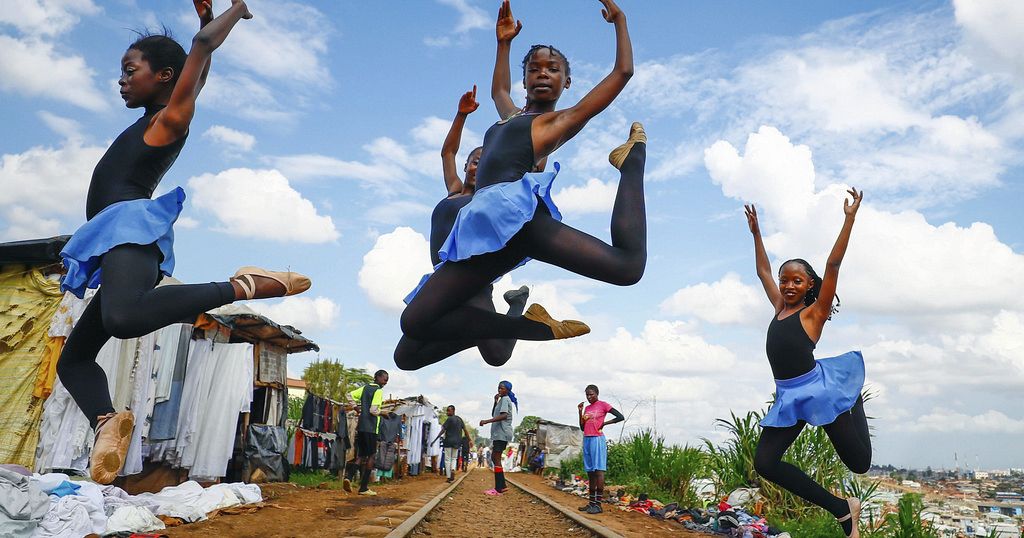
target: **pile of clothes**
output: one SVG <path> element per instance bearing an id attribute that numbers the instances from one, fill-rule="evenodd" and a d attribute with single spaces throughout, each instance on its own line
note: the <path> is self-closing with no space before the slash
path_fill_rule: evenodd
<path id="1" fill-rule="evenodd" d="M 725 536 L 736 538 L 791 538 L 789 533 L 770 527 L 765 519 L 757 515 L 762 512 L 763 507 L 756 490 L 751 488 L 741 488 L 734 491 L 715 506 L 704 508 L 689 508 L 680 506 L 676 503 L 665 504 L 642 493 L 635 497 L 628 494 L 624 489 L 614 490 L 609 489 L 610 495 L 605 502 L 615 505 L 620 511 L 637 512 L 657 519 L 677 522 L 687 529 L 712 535 Z M 587 480 L 575 475 L 570 481 L 557 480 L 553 486 L 567 493 L 587 498 L 589 485 Z"/>
<path id="2" fill-rule="evenodd" d="M 238 483 L 214 485 L 204 488 L 192 480 L 157 492 L 131 495 L 116 486 L 102 486 L 90 481 L 78 480 L 61 473 L 33 474 L 22 466 L 0 465 L 0 536 L 41 538 L 95 535 L 107 536 L 158 531 L 170 526 L 204 520 L 211 513 L 242 505 L 251 505 L 263 502 L 262 493 L 258 485 Z"/>

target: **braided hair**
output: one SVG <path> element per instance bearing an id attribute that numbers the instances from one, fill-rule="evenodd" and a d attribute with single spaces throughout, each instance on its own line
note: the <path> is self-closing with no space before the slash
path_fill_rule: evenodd
<path id="1" fill-rule="evenodd" d="M 793 263 L 800 265 L 812 280 L 813 285 L 806 293 L 803 301 L 805 306 L 811 306 L 818 298 L 823 280 L 806 260 L 799 258 L 795 258 L 784 262 L 780 267 L 780 274 L 782 267 L 788 264 Z M 835 295 L 835 304 L 830 306 L 828 320 L 832 320 L 832 315 L 838 313 L 839 308 L 841 301 L 838 295 Z"/>
<path id="2" fill-rule="evenodd" d="M 524 57 L 522 64 L 523 75 L 525 79 L 527 65 L 537 51 L 541 49 L 548 49 L 551 54 L 560 58 L 564 64 L 566 77 L 571 76 L 571 73 L 569 61 L 565 55 L 560 50 L 550 45 L 536 44 L 532 46 Z"/>

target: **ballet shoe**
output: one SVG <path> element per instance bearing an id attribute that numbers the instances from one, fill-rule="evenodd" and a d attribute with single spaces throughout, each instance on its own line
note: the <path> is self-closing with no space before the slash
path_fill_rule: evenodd
<path id="1" fill-rule="evenodd" d="M 565 339 L 584 335 L 590 333 L 590 327 L 581 321 L 571 320 L 558 321 L 553 319 L 541 305 L 535 303 L 531 304 L 523 316 L 529 320 L 544 324 L 550 328 L 553 334 L 555 339 Z"/>
<path id="2" fill-rule="evenodd" d="M 263 298 L 265 297 L 256 297 L 256 282 L 254 277 L 264 277 L 280 283 L 285 289 L 284 297 L 299 294 L 311 288 L 311 280 L 304 275 L 289 271 L 283 272 L 267 270 L 252 266 L 246 266 L 238 269 L 232 278 L 242 289 L 246 299 Z"/>
<path id="3" fill-rule="evenodd" d="M 511 305 L 516 300 L 522 297 L 524 302 L 529 295 L 529 287 L 524 285 L 517 289 L 504 292 L 503 298 L 507 304 Z"/>
<path id="4" fill-rule="evenodd" d="M 128 411 L 109 414 L 99 420 L 96 428 L 94 445 L 90 457 L 90 475 L 95 482 L 106 485 L 114 481 L 123 466 L 130 442 L 131 434 L 134 428 L 134 415 Z"/>
<path id="5" fill-rule="evenodd" d="M 633 146 L 638 143 L 647 143 L 647 137 L 644 128 L 640 122 L 633 122 L 630 130 L 630 134 L 626 142 L 611 151 L 609 155 L 609 161 L 616 169 L 620 169 Z"/>
<path id="6" fill-rule="evenodd" d="M 861 511 L 861 503 L 859 498 L 851 497 L 846 500 L 849 507 L 850 513 L 841 518 L 837 518 L 838 523 L 842 523 L 848 520 L 851 520 L 851 533 L 846 537 L 851 538 L 860 538 L 858 524 L 860 519 Z"/>

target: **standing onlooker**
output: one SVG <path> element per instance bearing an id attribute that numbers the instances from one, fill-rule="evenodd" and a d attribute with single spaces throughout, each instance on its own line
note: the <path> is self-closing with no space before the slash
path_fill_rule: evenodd
<path id="1" fill-rule="evenodd" d="M 498 391 L 494 398 L 494 403 L 492 409 L 492 419 L 480 420 L 480 427 L 491 423 L 492 457 L 495 481 L 495 488 L 484 492 L 489 495 L 500 495 L 508 489 L 505 481 L 502 464 L 503 453 L 508 444 L 513 438 L 513 404 L 518 411 L 518 401 L 512 390 L 512 384 L 508 381 L 501 381 L 498 385 Z"/>
<path id="2" fill-rule="evenodd" d="M 604 477 L 607 466 L 607 445 L 603 430 L 605 426 L 624 421 L 624 417 L 621 413 L 606 402 L 598 400 L 599 390 L 596 385 L 588 385 L 585 390 L 586 397 L 589 404 L 585 407 L 583 402 L 578 404 L 579 422 L 584 434 L 583 451 L 583 464 L 589 480 L 589 503 L 578 510 L 593 514 L 604 512 L 600 505 L 603 499 Z M 606 423 L 605 418 L 609 412 L 615 417 Z"/>
<path id="3" fill-rule="evenodd" d="M 361 470 L 359 495 L 376 495 L 376 493 L 368 488 L 369 479 L 377 446 L 381 412 L 380 408 L 383 403 L 383 393 L 381 389 L 387 384 L 390 375 L 384 370 L 378 370 L 374 375 L 374 382 L 365 385 L 351 392 L 350 396 L 356 403 L 359 415 L 357 429 L 355 446 L 356 450 L 357 464 Z M 351 480 L 354 476 L 355 466 L 347 468 L 342 488 L 351 493 Z"/>
<path id="4" fill-rule="evenodd" d="M 469 440 L 470 436 L 468 429 L 463 420 L 455 414 L 455 405 L 449 405 L 446 410 L 447 417 L 438 436 L 444 435 L 443 445 L 444 461 L 444 465 L 447 477 L 447 482 L 454 482 L 454 474 L 457 467 L 458 455 L 460 450 L 463 445 L 463 439 Z"/>

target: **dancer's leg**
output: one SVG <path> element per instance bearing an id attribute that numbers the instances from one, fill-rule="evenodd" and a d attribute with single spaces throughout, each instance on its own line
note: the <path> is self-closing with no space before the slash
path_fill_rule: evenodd
<path id="1" fill-rule="evenodd" d="M 420 340 L 477 340 L 491 338 L 514 338 L 524 340 L 550 340 L 554 337 L 549 327 L 521 316 L 508 316 L 466 305 L 467 301 L 497 278 L 514 268 L 523 258 L 518 234 L 505 248 L 497 252 L 476 256 L 464 261 L 445 263 L 434 272 L 401 315 L 401 327 L 406 336 Z"/>
<path id="2" fill-rule="evenodd" d="M 644 194 L 644 168 L 646 156 L 646 144 L 638 143 L 633 146 L 621 167 L 621 175 L 611 219 L 611 245 L 553 219 L 543 206 L 523 229 L 527 255 L 538 260 L 553 264 L 581 275 L 617 285 L 633 285 L 642 277 L 646 263 L 646 218 Z"/>
<path id="3" fill-rule="evenodd" d="M 396 347 L 394 358 L 396 365 L 402 370 L 415 370 L 436 363 L 461 351 L 476 346 L 487 363 L 492 366 L 503 366 L 509 359 L 516 343 L 516 339 L 460 340 L 422 341 L 403 336 Z M 520 316 L 525 308 L 528 291 L 515 290 L 516 293 L 506 293 L 506 298 L 509 302 L 509 309 L 505 316 Z M 474 307 L 490 312 L 495 312 L 489 293 L 479 293 L 467 302 L 467 306 Z"/>
<path id="4" fill-rule="evenodd" d="M 808 501 L 825 509 L 838 519 L 850 513 L 850 509 L 846 500 L 833 495 L 795 466 L 782 460 L 783 455 L 796 439 L 806 423 L 802 421 L 793 426 L 782 428 L 764 427 L 755 453 L 754 462 L 755 469 L 759 475 Z M 849 535 L 848 521 L 843 523 L 844 530 Z"/>
<path id="5" fill-rule="evenodd" d="M 160 278 L 159 269 L 161 254 L 155 244 L 145 245 L 124 244 L 114 248 L 104 255 L 102 263 L 103 281 L 102 305 L 103 325 L 108 333 L 118 338 L 130 338 L 142 336 L 175 322 L 191 318 L 206 311 L 235 301 L 235 288 L 228 282 L 166 286 L 155 288 Z"/>
<path id="6" fill-rule="evenodd" d="M 105 373 L 95 360 L 100 350 L 110 337 L 102 325 L 101 296 L 105 290 L 100 290 L 93 298 L 72 330 L 61 353 L 57 366 L 57 372 L 61 381 L 90 422 L 90 427 L 95 428 L 98 417 L 115 411 L 112 405 Z"/>
<path id="7" fill-rule="evenodd" d="M 872 454 L 870 436 L 864 411 L 862 398 L 858 398 L 857 402 L 850 411 L 839 415 L 833 423 L 823 426 L 837 452 L 844 463 L 852 472 L 859 474 L 865 473 L 870 469 Z"/>

